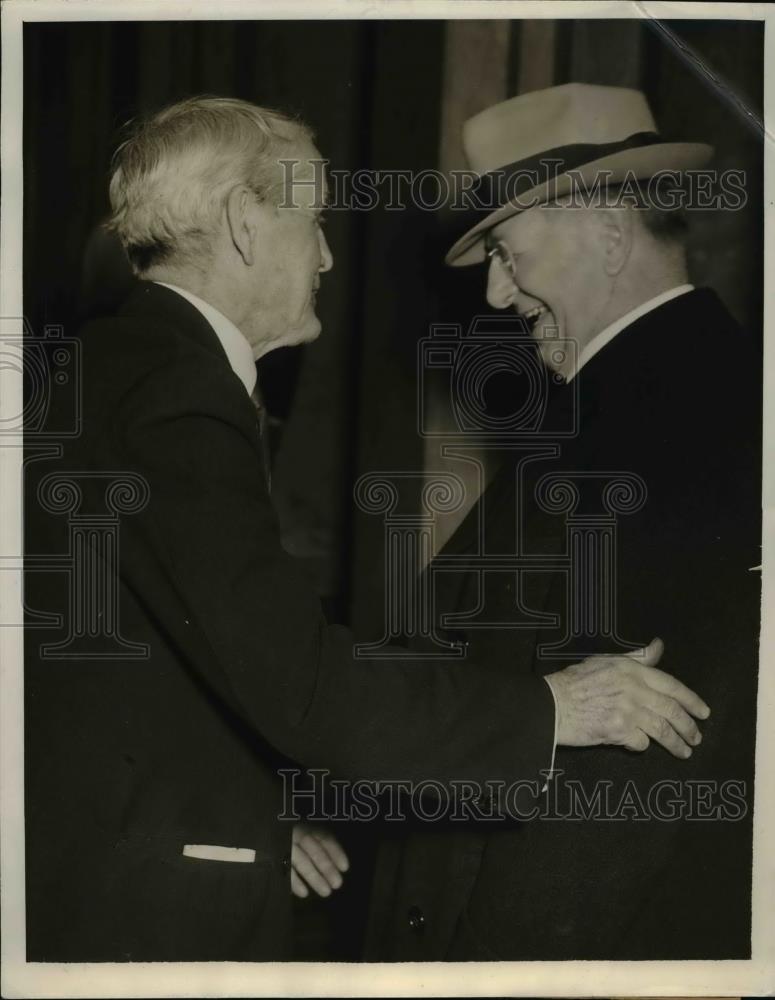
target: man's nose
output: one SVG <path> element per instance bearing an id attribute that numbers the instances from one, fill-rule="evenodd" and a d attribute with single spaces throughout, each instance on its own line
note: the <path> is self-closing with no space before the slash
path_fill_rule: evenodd
<path id="1" fill-rule="evenodd" d="M 334 262 L 332 253 L 322 228 L 318 230 L 320 250 L 320 261 L 319 272 L 326 272 L 331 270 Z"/>
<path id="2" fill-rule="evenodd" d="M 513 279 L 498 260 L 493 258 L 490 262 L 488 273 L 487 288 L 486 296 L 488 304 L 497 309 L 504 309 L 512 304 L 518 291 L 517 287 Z"/>

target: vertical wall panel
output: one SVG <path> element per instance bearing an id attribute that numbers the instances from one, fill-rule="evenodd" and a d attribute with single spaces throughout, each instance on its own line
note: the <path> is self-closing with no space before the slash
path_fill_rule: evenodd
<path id="1" fill-rule="evenodd" d="M 524 93 L 545 88 L 553 85 L 555 81 L 555 55 L 557 31 L 557 22 L 551 19 L 527 20 L 520 25 L 520 37 L 517 93 Z"/>
<path id="2" fill-rule="evenodd" d="M 460 137 L 462 124 L 465 120 L 490 105 L 504 99 L 507 93 L 512 22 L 508 20 L 496 21 L 448 21 L 445 26 L 443 86 L 441 97 L 441 115 L 439 151 L 439 168 L 444 171 L 466 168 Z"/>
<path id="3" fill-rule="evenodd" d="M 592 83 L 605 85 L 638 88 L 642 86 L 642 62 L 644 42 L 643 21 L 638 19 L 596 20 L 576 20 L 572 25 L 570 52 L 567 59 L 567 82 L 558 72 L 557 83 L 568 82 Z"/>
<path id="4" fill-rule="evenodd" d="M 514 56 L 514 21 L 448 21 L 445 29 L 443 88 L 441 98 L 441 132 L 439 146 L 439 168 L 446 173 L 469 168 L 462 147 L 461 135 L 463 123 L 472 116 L 510 96 L 509 85 L 516 75 L 510 61 Z M 424 442 L 424 468 L 429 477 L 438 472 L 452 472 L 464 482 L 465 502 L 457 511 L 436 515 L 435 548 L 438 553 L 479 497 L 480 481 L 472 465 L 441 456 L 444 439 L 429 436 Z M 425 405 L 430 425 L 438 432 L 451 431 L 448 391 L 444 377 L 427 372 L 425 382 Z M 457 221 L 449 210 L 441 212 L 451 231 Z M 487 453 L 479 452 L 476 457 L 486 465 Z"/>
<path id="5" fill-rule="evenodd" d="M 416 426 L 416 353 L 418 340 L 425 335 L 435 314 L 435 295 L 427 270 L 436 266 L 436 221 L 433 213 L 410 205 L 403 211 L 386 211 L 383 206 L 367 214 L 364 250 L 366 260 L 360 326 L 355 333 L 361 344 L 358 420 L 358 470 L 402 469 L 423 470 L 423 452 Z M 421 171 L 438 165 L 444 22 L 395 22 L 382 22 L 376 35 L 372 66 L 372 144 L 366 164 L 373 169 Z M 371 637 L 381 629 L 384 588 L 383 527 L 380 517 L 354 512 L 352 617 L 359 631 Z M 404 495 L 409 508 L 417 508 L 418 496 Z"/>

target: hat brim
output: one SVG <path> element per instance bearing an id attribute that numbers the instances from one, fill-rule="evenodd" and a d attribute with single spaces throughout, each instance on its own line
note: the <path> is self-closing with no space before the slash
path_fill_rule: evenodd
<path id="1" fill-rule="evenodd" d="M 621 151 L 573 169 L 574 176 L 587 184 L 594 184 L 596 174 L 605 171 L 607 184 L 621 182 L 628 178 L 646 180 L 661 171 L 680 171 L 701 167 L 709 161 L 714 151 L 710 145 L 695 143 L 659 143 L 641 148 Z M 452 267 L 466 266 L 481 262 L 485 259 L 484 234 L 496 224 L 531 207 L 546 203 L 550 199 L 570 192 L 572 181 L 569 173 L 561 173 L 554 178 L 522 193 L 519 198 L 490 213 L 455 242 L 445 257 L 445 262 Z"/>

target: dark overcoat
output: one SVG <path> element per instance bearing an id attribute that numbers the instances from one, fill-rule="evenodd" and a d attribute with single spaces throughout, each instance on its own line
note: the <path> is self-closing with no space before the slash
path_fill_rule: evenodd
<path id="1" fill-rule="evenodd" d="M 693 290 L 656 308 L 628 326 L 582 368 L 572 396 L 572 383 L 556 396 L 555 414 L 578 404 L 579 435 L 562 444 L 559 458 L 540 462 L 520 481 L 517 462 L 506 466 L 451 542 L 447 553 L 479 552 L 476 525 L 481 514 L 487 553 L 514 553 L 518 523 L 528 551 L 566 557 L 573 526 L 605 526 L 606 505 L 617 510 L 616 534 L 607 555 L 615 569 L 613 624 L 594 610 L 608 603 L 593 566 L 587 591 L 568 588 L 569 573 L 560 568 L 535 574 L 493 573 L 483 588 L 474 573 L 440 574 L 439 611 L 474 612 L 474 620 L 506 623 L 516 620 L 517 603 L 556 624 L 520 630 L 498 627 L 467 629 L 472 669 L 489 674 L 495 687 L 515 670 L 544 675 L 589 653 L 611 651 L 662 637 L 666 650 L 660 665 L 704 697 L 713 713 L 701 726 L 704 739 L 689 761 L 678 761 L 655 743 L 641 756 L 619 748 L 560 749 L 555 760 L 558 771 L 548 793 L 512 810 L 512 820 L 393 832 L 383 846 L 374 889 L 366 958 L 389 960 L 731 959 L 749 957 L 754 743 L 760 609 L 761 517 L 761 359 L 756 341 L 744 334 L 712 291 Z M 630 483 L 603 501 L 601 481 Z M 591 629 L 576 628 L 589 610 Z M 646 488 L 641 504 L 637 482 Z"/>

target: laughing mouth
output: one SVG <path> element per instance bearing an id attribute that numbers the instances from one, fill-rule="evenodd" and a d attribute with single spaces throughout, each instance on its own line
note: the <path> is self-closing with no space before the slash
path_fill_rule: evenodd
<path id="1" fill-rule="evenodd" d="M 531 332 L 535 327 L 540 317 L 548 312 L 548 307 L 544 305 L 539 305 L 521 314 L 521 318 L 526 322 Z"/>

